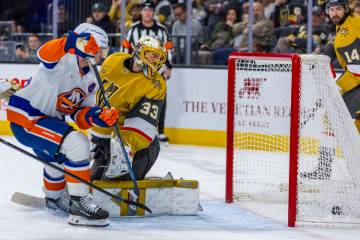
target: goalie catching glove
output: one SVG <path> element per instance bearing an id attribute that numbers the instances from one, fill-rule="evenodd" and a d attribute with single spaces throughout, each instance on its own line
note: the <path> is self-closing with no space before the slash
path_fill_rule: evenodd
<path id="1" fill-rule="evenodd" d="M 132 163 L 133 158 L 133 154 L 131 151 L 130 147 L 129 147 L 125 145 L 125 153 L 123 153 L 120 143 L 117 139 L 112 138 L 111 141 L 110 146 L 110 150 L 111 156 L 108 167 L 104 175 L 108 178 L 116 178 L 124 175 L 130 172 L 127 163 L 126 158 L 124 154 L 126 154 L 130 162 L 131 165 Z"/>
<path id="2" fill-rule="evenodd" d="M 11 81 L 0 79 L 0 99 L 4 99 L 8 101 L 11 96 L 17 91 L 20 90 L 21 87 L 20 86 L 16 81 Z"/>

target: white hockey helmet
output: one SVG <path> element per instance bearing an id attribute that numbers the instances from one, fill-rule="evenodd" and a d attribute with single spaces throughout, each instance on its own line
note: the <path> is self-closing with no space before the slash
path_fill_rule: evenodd
<path id="1" fill-rule="evenodd" d="M 81 23 L 81 24 L 77 26 L 74 30 L 74 32 L 79 34 L 84 32 L 86 33 L 90 33 L 94 38 L 97 44 L 103 52 L 102 55 L 104 58 L 108 55 L 109 47 L 109 39 L 107 33 L 101 28 L 93 24 L 87 23 Z"/>

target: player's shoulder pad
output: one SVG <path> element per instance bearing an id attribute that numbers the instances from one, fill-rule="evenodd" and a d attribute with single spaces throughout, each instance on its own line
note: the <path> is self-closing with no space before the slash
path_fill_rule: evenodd
<path id="1" fill-rule="evenodd" d="M 157 127 L 159 116 L 165 100 L 150 99 L 143 97 L 134 107 L 132 110 L 127 113 L 126 114 L 125 118 L 127 119 L 134 118 L 139 118 L 143 119 L 156 127 Z"/>
<path id="2" fill-rule="evenodd" d="M 105 59 L 104 63 L 108 63 L 114 61 L 120 60 L 120 59 L 132 57 L 130 56 L 132 55 L 124 52 L 117 52 L 115 53 L 114 53 L 110 55 Z"/>
<path id="3" fill-rule="evenodd" d="M 111 69 L 112 69 L 119 66 L 119 62 L 120 62 L 127 58 L 131 57 L 131 55 L 123 52 L 118 52 L 110 55 L 106 58 L 101 67 L 100 73 L 104 73 L 105 70 L 108 71 Z"/>

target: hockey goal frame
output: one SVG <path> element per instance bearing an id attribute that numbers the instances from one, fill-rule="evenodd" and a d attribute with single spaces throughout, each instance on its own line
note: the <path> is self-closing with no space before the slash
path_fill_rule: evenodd
<path id="1" fill-rule="evenodd" d="M 233 164 L 234 150 L 233 152 L 234 144 L 234 126 L 235 94 L 234 94 L 236 74 L 235 70 L 236 68 L 236 62 L 239 58 L 275 60 L 286 59 L 292 62 L 291 99 L 290 126 L 289 155 L 289 175 L 288 208 L 288 227 L 294 227 L 296 222 L 297 202 L 297 186 L 298 166 L 299 126 L 300 109 L 301 63 L 301 57 L 297 54 L 282 54 L 260 53 L 233 53 L 229 56 L 228 63 L 228 85 L 227 108 L 227 120 L 226 155 L 226 182 L 225 201 L 229 203 L 233 202 Z"/>

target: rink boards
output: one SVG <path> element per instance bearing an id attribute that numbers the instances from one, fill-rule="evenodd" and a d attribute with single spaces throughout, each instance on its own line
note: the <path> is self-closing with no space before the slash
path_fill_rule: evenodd
<path id="1" fill-rule="evenodd" d="M 211 146 L 217 146 L 221 147 L 225 146 L 226 141 L 227 77 L 227 69 L 189 68 L 181 68 L 175 67 L 173 71 L 172 78 L 167 82 L 168 86 L 167 95 L 168 95 L 165 125 L 165 133 L 170 137 L 170 143 Z M 25 85 L 27 80 L 36 70 L 39 65 L 33 64 L 0 64 L 0 79 L 16 79 L 21 85 Z M 0 135 L 11 135 L 8 122 L 6 122 L 6 111 L 7 103 L 4 101 L 0 101 Z"/>

